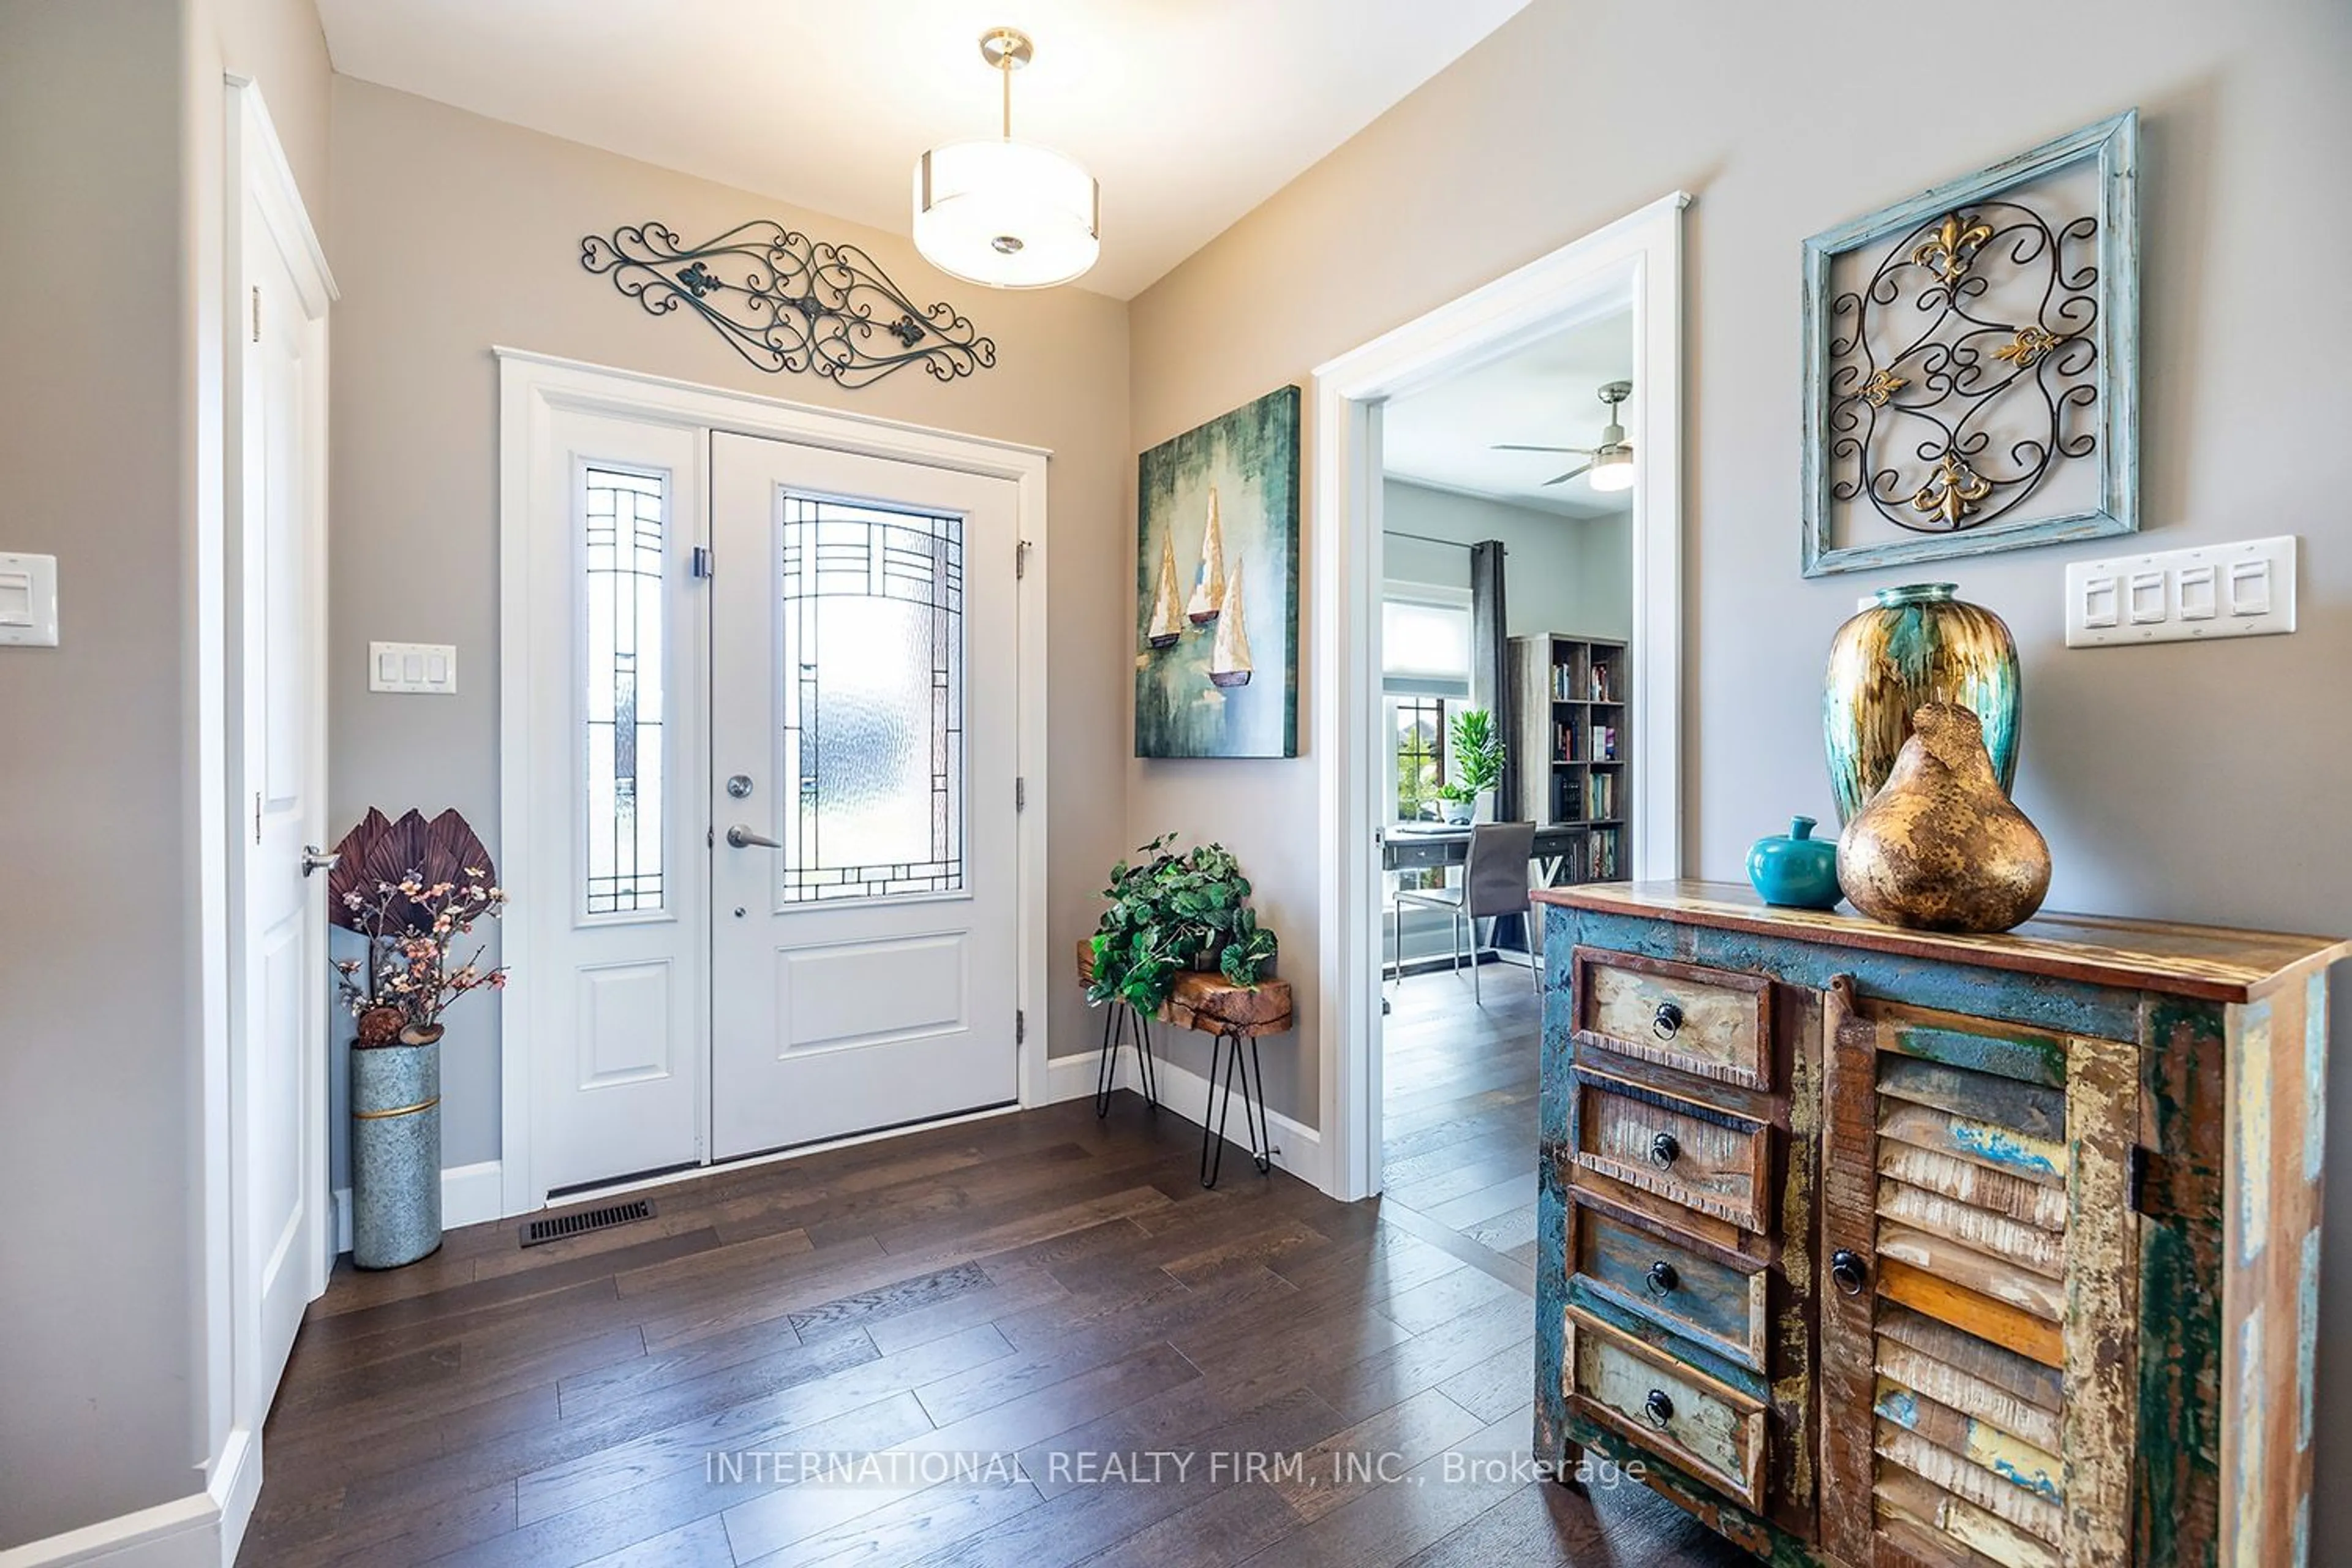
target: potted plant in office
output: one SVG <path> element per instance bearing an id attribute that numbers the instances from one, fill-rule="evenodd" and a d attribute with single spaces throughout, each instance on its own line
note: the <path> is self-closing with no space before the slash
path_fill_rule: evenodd
<path id="1" fill-rule="evenodd" d="M 351 1059 L 352 1258 L 362 1268 L 388 1268 L 426 1257 L 441 1246 L 439 1050 L 446 1008 L 472 990 L 503 988 L 508 971 L 481 963 L 487 942 L 472 940 L 478 922 L 500 917 L 507 902 L 485 846 L 454 808 L 429 821 L 413 809 L 395 822 L 373 808 L 340 843 L 330 883 L 330 920 L 365 939 L 365 956 L 337 961 L 340 995 L 357 1023 Z"/>
<path id="2" fill-rule="evenodd" d="M 1469 824 L 1476 814 L 1480 797 L 1492 792 L 1500 783 L 1505 759 L 1505 745 L 1495 726 L 1493 713 L 1487 709 L 1475 708 L 1458 710 L 1452 720 L 1450 737 L 1454 758 L 1454 776 L 1442 790 L 1444 821 L 1457 826 Z"/>

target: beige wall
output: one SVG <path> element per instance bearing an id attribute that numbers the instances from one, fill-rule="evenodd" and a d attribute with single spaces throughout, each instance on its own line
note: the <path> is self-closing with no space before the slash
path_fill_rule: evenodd
<path id="1" fill-rule="evenodd" d="M 370 805 L 460 808 L 498 848 L 497 343 L 1051 448 L 1051 951 L 1059 955 L 1093 925 L 1092 895 L 1121 841 L 1125 597 L 1128 372 L 1124 305 L 1077 289 L 1005 294 L 945 279 L 919 260 L 905 240 L 338 76 L 333 95 L 334 264 L 343 293 L 333 321 L 331 814 L 339 831 Z M 911 367 L 863 392 L 845 392 L 811 375 L 770 375 L 750 369 L 697 321 L 651 318 L 578 263 L 583 235 L 656 218 L 691 240 L 761 216 L 866 247 L 903 286 L 925 299 L 950 299 L 997 342 L 999 367 L 947 385 Z M 499 1082 L 494 1008 L 471 1004 L 454 1014 L 445 1060 L 445 1163 L 455 1166 L 499 1155 Z M 453 699 L 370 694 L 364 646 L 374 638 L 456 643 L 461 691 Z M 1051 1042 L 1065 1054 L 1086 1045 L 1083 1006 L 1055 964 Z"/>
<path id="2" fill-rule="evenodd" d="M 1383 576 L 1387 581 L 1432 584 L 1468 590 L 1468 551 L 1428 540 L 1449 540 L 1469 544 L 1494 538 L 1505 543 L 1507 634 L 1516 637 L 1551 631 L 1599 637 L 1627 637 L 1631 625 L 1630 511 L 1580 519 L 1390 478 L 1383 485 L 1383 527 L 1391 532 L 1383 546 Z"/>
<path id="3" fill-rule="evenodd" d="M 1902 575 L 1948 577 L 2011 620 L 2025 660 L 2021 803 L 2054 845 L 2053 906 L 2339 931 L 2352 930 L 2352 817 L 2343 804 L 2352 750 L 2344 685 L 2352 662 L 2352 453 L 2337 349 L 2352 340 L 2352 293 L 2330 283 L 2335 258 L 2352 252 L 2352 208 L 2335 197 L 2352 143 L 2352 10 L 2336 0 L 2263 0 L 2221 8 L 2185 0 L 1986 1 L 1952 34 L 1908 8 L 1848 4 L 1611 5 L 1542 0 L 1138 300 L 1131 317 L 1135 443 L 1155 443 L 1678 186 L 1697 196 L 1687 215 L 1685 857 L 1691 872 L 1736 879 L 1746 844 L 1797 811 L 1832 815 L 1817 739 L 1818 678 L 1827 638 L 1860 593 L 1896 574 L 1806 581 L 1798 574 L 1799 246 L 1805 236 L 2129 105 L 2144 111 L 2144 539 L 2163 547 L 2291 531 L 2303 536 L 2301 633 L 2231 646 L 2068 651 L 2062 647 L 2062 567 L 2099 544 L 2019 552 Z M 1312 769 L 1297 763 L 1135 765 L 1129 836 L 1178 821 L 1235 842 L 1302 976 L 1316 945 Z M 2322 1485 L 2320 1541 L 2352 1552 L 2352 1490 Z M 2329 1412 L 2352 1396 L 2352 1357 L 2325 1350 L 2321 1373 Z M 2329 1321 L 2343 1321 L 2352 1247 L 2329 1247 Z M 2336 1213 L 2352 1212 L 2352 1162 L 2337 1161 Z M 2324 1474 L 2352 1474 L 2352 1441 L 2342 1441 Z M 1313 1096 L 1281 1102 L 1312 1121 Z"/>
<path id="4" fill-rule="evenodd" d="M 328 59 L 308 0 L 0 0 L 0 261 L 15 283 L 0 300 L 0 460 L 12 491 L 0 547 L 58 556 L 62 632 L 57 650 L 0 650 L 0 706 L 12 732 L 0 765 L 0 1176 L 18 1205 L 0 1277 L 0 1549 L 202 1491 L 201 1463 L 219 1436 L 195 1311 L 202 1294 L 202 1028 L 220 994 L 199 980 L 205 931 L 197 899 L 198 799 L 188 783 L 204 723 L 195 667 L 200 581 L 216 542 L 219 468 L 198 454 L 217 438 L 224 69 L 261 82 L 307 195 L 323 196 Z"/>

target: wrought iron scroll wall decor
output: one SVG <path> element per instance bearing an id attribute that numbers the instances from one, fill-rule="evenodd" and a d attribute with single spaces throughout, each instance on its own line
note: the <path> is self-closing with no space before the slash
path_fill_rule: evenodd
<path id="1" fill-rule="evenodd" d="M 1805 573 L 1811 576 L 2136 530 L 2136 112 L 2127 113 L 1809 241 L 1806 247 Z"/>
<path id="2" fill-rule="evenodd" d="M 683 246 L 673 230 L 653 222 L 583 237 L 580 258 L 587 272 L 610 277 L 618 290 L 655 316 L 687 308 L 706 321 L 745 362 L 768 373 L 811 373 L 853 389 L 866 386 L 914 363 L 944 383 L 996 364 L 995 343 L 946 301 L 919 307 L 861 247 L 821 242 L 769 219 L 747 222 L 700 246 Z"/>

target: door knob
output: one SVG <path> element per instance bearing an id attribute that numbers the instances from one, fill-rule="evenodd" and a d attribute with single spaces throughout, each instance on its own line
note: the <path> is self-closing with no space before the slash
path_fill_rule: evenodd
<path id="1" fill-rule="evenodd" d="M 1831 1261 L 1831 1276 L 1837 1288 L 1844 1294 L 1854 1296 L 1861 1294 L 1866 1281 L 1866 1268 L 1862 1255 L 1851 1249 L 1841 1248 L 1835 1251 Z"/>
<path id="2" fill-rule="evenodd" d="M 761 834 L 743 825 L 739 824 L 730 826 L 725 836 L 727 843 L 732 847 L 742 848 L 756 847 L 780 849 L 783 847 L 780 841 Z"/>
<path id="3" fill-rule="evenodd" d="M 305 845 L 301 856 L 301 873 L 307 878 L 320 871 L 332 869 L 340 861 L 340 852 L 324 852 L 314 845 Z"/>

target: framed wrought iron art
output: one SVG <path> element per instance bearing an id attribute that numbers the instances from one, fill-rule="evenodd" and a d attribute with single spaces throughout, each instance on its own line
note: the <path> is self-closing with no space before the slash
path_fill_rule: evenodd
<path id="1" fill-rule="evenodd" d="M 1803 571 L 1811 577 L 2137 531 L 2137 114 L 2130 110 L 1807 240 L 1804 249 Z"/>
<path id="2" fill-rule="evenodd" d="M 587 272 L 610 277 L 618 291 L 653 315 L 667 314 L 685 307 L 706 321 L 744 361 L 767 373 L 813 373 L 851 389 L 864 387 L 908 364 L 919 364 L 937 380 L 950 381 L 995 365 L 995 344 L 946 301 L 919 307 L 861 247 L 818 241 L 772 220 L 758 220 L 740 226 L 700 246 L 683 246 L 675 232 L 657 223 L 620 226 L 609 237 L 590 234 L 582 240 L 581 261 Z"/>

